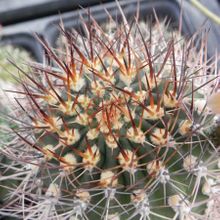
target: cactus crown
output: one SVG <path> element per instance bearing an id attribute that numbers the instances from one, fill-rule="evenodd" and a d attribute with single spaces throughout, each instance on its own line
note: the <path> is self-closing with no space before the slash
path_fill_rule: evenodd
<path id="1" fill-rule="evenodd" d="M 2 214 L 13 212 L 16 217 L 28 219 L 105 219 L 197 219 L 202 216 L 212 194 L 216 189 L 216 175 L 219 171 L 218 154 L 217 150 L 208 137 L 208 133 L 213 120 L 213 116 L 202 101 L 207 83 L 205 77 L 207 69 L 205 60 L 196 58 L 192 40 L 188 45 L 178 34 L 163 34 L 163 27 L 158 23 L 148 32 L 144 24 L 134 20 L 130 25 L 126 22 L 104 32 L 93 18 L 90 24 L 84 23 L 86 36 L 67 32 L 62 29 L 65 41 L 65 50 L 60 57 L 44 40 L 40 39 L 47 53 L 48 65 L 32 65 L 32 73 L 23 72 L 24 76 L 21 82 L 21 97 L 16 100 L 19 109 L 15 114 L 19 115 L 17 121 L 18 127 L 13 129 L 17 137 L 16 141 L 6 147 L 4 153 L 16 159 L 16 163 L 12 161 L 10 175 L 6 172 L 5 179 L 14 179 L 15 183 L 8 188 L 7 198 L 1 210 Z M 16 168 L 21 173 L 14 175 L 12 167 Z M 53 66 L 49 65 L 50 61 L 54 62 Z"/>

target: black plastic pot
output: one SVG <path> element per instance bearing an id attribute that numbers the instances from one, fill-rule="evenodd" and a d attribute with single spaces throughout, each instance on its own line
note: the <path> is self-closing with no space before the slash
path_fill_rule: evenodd
<path id="1" fill-rule="evenodd" d="M 43 50 L 41 46 L 36 40 L 36 39 L 33 35 L 26 33 L 17 33 L 19 34 L 14 34 L 6 36 L 3 36 L 1 39 L 0 46 L 3 45 L 11 45 L 25 50 L 28 51 L 33 59 L 38 62 L 42 62 L 43 60 Z"/>
<path id="2" fill-rule="evenodd" d="M 61 13 L 70 11 L 78 9 L 81 7 L 90 7 L 93 5 L 106 2 L 110 2 L 112 0 L 91 0 L 87 1 L 83 0 L 61 0 L 63 1 L 57 0 L 21 0 L 21 4 L 19 1 L 15 0 L 2 0 L 0 3 L 0 18 L 1 24 L 5 26 L 6 25 L 14 24 L 19 22 L 45 17 L 51 15 L 57 14 L 57 11 Z"/>
<path id="3" fill-rule="evenodd" d="M 38 1 L 32 0 L 22 0 L 22 5 L 14 0 L 7 1 L 3 0 L 0 4 L 0 22 L 3 27 L 0 34 L 0 45 L 11 45 L 28 51 L 34 59 L 38 62 L 42 62 L 44 54 L 42 47 L 36 39 L 35 32 L 43 36 L 45 35 L 48 36 L 45 32 L 46 27 L 50 21 L 56 19 L 58 12 L 62 12 L 71 11 L 84 7 L 95 5 L 101 2 L 98 0 L 90 0 L 89 2 L 82 0 L 42 0 Z M 102 0 L 102 2 L 106 2 L 110 0 Z M 41 27 L 39 30 L 39 26 Z"/>

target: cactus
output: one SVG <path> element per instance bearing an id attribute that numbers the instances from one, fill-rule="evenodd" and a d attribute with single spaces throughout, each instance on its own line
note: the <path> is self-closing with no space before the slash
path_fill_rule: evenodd
<path id="1" fill-rule="evenodd" d="M 8 105 L 5 105 L 5 103 L 12 101 L 9 99 L 13 99 L 13 95 L 4 93 L 1 89 L 10 90 L 14 89 L 13 88 L 13 84 L 17 82 L 16 81 L 15 77 L 17 72 L 17 68 L 16 67 L 12 62 L 14 62 L 25 71 L 28 71 L 28 65 L 25 65 L 24 62 L 29 62 L 33 60 L 28 52 L 20 48 L 16 47 L 12 45 L 0 45 L 0 97 L 0 105 L 4 107 L 2 108 L 1 109 L 1 113 L 9 111 L 8 110 Z M 0 126 L 7 126 L 7 122 L 4 117 L 0 116 Z M 1 129 L 0 134 L 0 140 L 7 138 L 7 134 L 6 136 L 2 131 L 4 129 Z"/>
<path id="2" fill-rule="evenodd" d="M 7 112 L 10 110 L 10 106 L 14 101 L 15 97 L 13 93 L 7 93 L 2 91 L 2 87 L 5 90 L 13 90 L 15 85 L 18 86 L 18 82 L 16 85 L 17 68 L 12 62 L 16 63 L 20 68 L 21 66 L 24 71 L 28 71 L 28 65 L 24 64 L 28 62 L 33 61 L 33 59 L 29 53 L 25 50 L 21 48 L 10 45 L 1 45 L 0 48 L 0 104 L 1 108 L 0 113 L 1 111 L 0 120 L 0 145 L 1 153 L 4 146 L 4 142 L 14 141 L 18 140 L 13 136 L 14 140 L 12 140 L 10 133 L 11 132 L 10 127 L 15 129 L 16 124 L 6 116 Z M 7 196 L 8 188 L 14 187 L 15 183 L 20 182 L 9 178 L 9 176 L 13 174 L 16 168 L 17 163 L 9 158 L 5 150 L 4 152 L 0 157 L 0 184 L 6 187 L 0 187 L 0 205 L 2 205 L 4 197 Z"/>
<path id="3" fill-rule="evenodd" d="M 0 185 L 5 191 L 0 214 L 4 216 L 11 216 L 20 219 L 66 219 L 135 220 L 174 219 L 187 220 L 201 219 L 209 214 L 209 207 L 218 190 L 218 178 L 220 165 L 218 149 L 208 136 L 214 122 L 214 115 L 207 108 L 204 102 L 207 92 L 211 93 L 216 83 L 215 62 L 209 65 L 204 57 L 204 40 L 198 53 L 195 49 L 193 40 L 187 42 L 181 37 L 171 33 L 165 36 L 158 23 L 148 32 L 157 34 L 144 34 L 141 27 L 148 27 L 136 21 L 129 24 L 125 19 L 122 25 L 110 32 L 106 32 L 92 19 L 91 24 L 83 23 L 88 36 L 80 36 L 78 32 L 70 33 L 62 29 L 65 40 L 65 49 L 60 57 L 43 39 L 39 38 L 47 53 L 47 57 L 54 65 L 32 65 L 30 74 L 19 68 L 23 75 L 21 82 L 22 90 L 17 91 L 20 97 L 16 99 L 17 106 L 13 110 L 13 120 L 17 122 L 17 127 L 12 129 L 16 138 L 2 149 L 2 153 L 13 160 L 6 171 L 0 178 Z M 13 180 L 9 186 L 3 182 Z M 206 75 L 208 70 L 212 77 Z"/>
<path id="4" fill-rule="evenodd" d="M 13 74 L 17 73 L 17 67 L 10 62 L 13 62 L 20 66 L 24 71 L 28 71 L 28 66 L 24 64 L 31 61 L 33 61 L 33 59 L 29 53 L 25 50 L 21 48 L 13 46 L 14 45 L 3 45 L 5 46 L 0 46 L 0 79 L 4 81 L 8 81 L 14 83 L 15 81 L 11 74 Z"/>

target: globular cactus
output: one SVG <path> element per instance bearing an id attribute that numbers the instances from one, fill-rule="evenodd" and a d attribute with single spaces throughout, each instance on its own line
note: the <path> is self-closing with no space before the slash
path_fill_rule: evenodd
<path id="1" fill-rule="evenodd" d="M 15 94 L 11 93 L 7 93 L 3 90 L 10 90 L 10 91 L 14 89 L 15 85 L 18 86 L 14 77 L 12 75 L 17 76 L 18 71 L 16 66 L 13 63 L 13 62 L 25 71 L 28 71 L 28 65 L 25 65 L 25 63 L 33 61 L 33 59 L 29 53 L 25 50 L 21 48 L 11 45 L 1 44 L 0 47 L 0 104 L 1 108 L 0 113 L 0 147 L 1 153 L 5 142 L 9 143 L 9 141 L 16 143 L 18 139 L 15 137 L 11 138 L 10 131 L 11 133 L 11 128 L 15 128 L 16 124 L 6 116 L 10 109 L 10 106 L 14 103 Z M 18 184 L 20 180 L 16 180 L 17 175 L 13 176 L 16 169 L 16 167 L 20 167 L 16 161 L 17 160 L 10 159 L 7 155 L 6 151 L 3 152 L 5 153 L 0 155 L 0 208 L 3 205 L 5 197 L 8 193 L 8 189 Z M 0 216 L 2 216 L 2 213 L 0 213 Z"/>
<path id="2" fill-rule="evenodd" d="M 25 50 L 21 48 L 13 46 L 14 45 L 4 45 L 0 44 L 0 102 L 1 108 L 0 113 L 4 113 L 8 112 L 10 107 L 9 103 L 14 101 L 11 99 L 14 99 L 14 94 L 7 94 L 2 90 L 13 90 L 14 84 L 16 84 L 16 81 L 12 74 L 17 77 L 17 68 L 13 63 L 13 62 L 25 71 L 28 71 L 28 65 L 25 65 L 25 63 L 33 61 L 33 59 L 29 53 Z M 8 136 L 2 131 L 8 128 L 8 119 L 1 115 L 0 118 L 0 146 L 2 141 L 8 138 Z M 8 103 L 7 105 L 4 103 Z"/>
<path id="3" fill-rule="evenodd" d="M 48 65 L 32 65 L 32 73 L 23 72 L 21 83 L 22 90 L 17 91 L 21 96 L 16 99 L 17 105 L 12 119 L 18 126 L 12 129 L 17 139 L 4 147 L 1 151 L 15 162 L 8 167 L 9 173 L 4 173 L 0 178 L 1 188 L 7 191 L 0 210 L 1 215 L 15 217 L 19 219 L 65 219 L 136 220 L 171 219 L 188 220 L 201 219 L 209 214 L 209 209 L 215 195 L 219 192 L 218 183 L 220 163 L 218 150 L 209 137 L 209 133 L 214 122 L 214 115 L 206 108 L 205 97 L 214 90 L 217 77 L 215 73 L 215 64 L 207 64 L 203 50 L 195 51 L 192 40 L 188 43 L 178 35 L 170 33 L 165 36 L 158 22 L 152 29 L 153 34 L 144 34 L 138 21 L 134 21 L 129 25 L 125 18 L 122 25 L 110 32 L 104 32 L 94 19 L 84 23 L 86 36 L 81 36 L 78 32 L 70 33 L 62 30 L 65 37 L 65 49 L 60 57 L 44 40 L 39 38 L 47 53 Z M 10 186 L 4 185 L 2 180 L 14 180 Z M 211 77 L 207 76 L 208 70 Z"/>
<path id="4" fill-rule="evenodd" d="M 29 70 L 28 69 L 28 67 L 25 63 L 33 61 L 33 58 L 30 53 L 22 48 L 16 47 L 12 45 L 0 45 L 0 80 L 14 83 L 15 81 L 13 77 L 10 75 L 17 72 L 17 70 L 16 66 L 11 63 L 13 62 L 20 67 L 25 71 Z"/>

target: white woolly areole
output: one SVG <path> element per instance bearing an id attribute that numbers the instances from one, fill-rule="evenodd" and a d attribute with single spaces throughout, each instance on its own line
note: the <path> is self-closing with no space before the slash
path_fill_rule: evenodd
<path id="1" fill-rule="evenodd" d="M 44 157 L 46 160 L 51 160 L 54 156 L 52 152 L 54 152 L 54 148 L 53 145 L 47 145 L 43 147 Z"/>
<path id="2" fill-rule="evenodd" d="M 57 92 L 55 93 L 54 90 L 50 89 L 49 91 L 48 89 L 48 95 L 46 96 L 46 100 L 48 104 L 53 105 L 57 103 L 58 101 L 57 95 L 55 94 L 57 93 L 59 95 L 60 95 L 59 92 L 55 91 Z"/>
<path id="3" fill-rule="evenodd" d="M 75 167 L 75 166 L 77 163 L 76 157 L 71 153 L 67 153 L 63 158 L 62 156 L 62 162 L 60 162 L 60 166 L 62 167 L 64 171 L 71 171 L 76 168 Z"/>
<path id="4" fill-rule="evenodd" d="M 139 203 L 143 201 L 144 201 L 145 197 L 146 199 L 146 195 L 144 191 L 144 190 L 139 189 L 134 191 L 133 191 L 131 195 L 131 201 L 134 203 Z"/>
<path id="5" fill-rule="evenodd" d="M 51 131 L 55 131 L 55 129 L 59 129 L 60 131 L 60 129 L 63 124 L 63 123 L 60 117 L 53 117 L 52 120 L 52 122 L 54 126 L 50 125 L 50 129 Z"/>
<path id="6" fill-rule="evenodd" d="M 59 198 L 61 194 L 60 188 L 59 188 L 58 184 L 54 183 L 51 183 L 48 188 L 45 195 L 49 197 L 54 197 Z"/>
<path id="7" fill-rule="evenodd" d="M 150 138 L 153 144 L 157 145 L 156 146 L 160 145 L 164 145 L 167 144 L 169 138 L 169 134 L 167 133 L 165 137 L 166 130 L 161 128 L 155 128 L 153 131 L 152 136 L 151 134 Z"/>
<path id="8" fill-rule="evenodd" d="M 105 136 L 105 141 L 108 147 L 111 147 L 109 148 L 114 149 L 118 147 L 118 145 L 116 141 L 115 142 L 115 138 L 118 139 L 116 137 L 114 138 L 111 134 Z"/>
<path id="9" fill-rule="evenodd" d="M 133 174 L 136 170 L 138 164 L 136 155 L 131 151 L 129 150 L 124 150 L 125 153 L 127 158 L 126 159 L 122 153 L 119 154 L 118 159 L 119 162 L 123 170 L 127 171 Z"/>
<path id="10" fill-rule="evenodd" d="M 66 101 L 64 106 L 61 102 L 58 109 L 58 110 L 62 111 L 65 115 L 74 116 L 80 111 L 79 106 L 75 105 L 73 109 L 74 101 Z"/>
<path id="11" fill-rule="evenodd" d="M 141 218 L 139 219 L 144 219 L 150 215 L 150 210 L 148 197 L 147 196 L 143 190 L 138 189 L 138 190 L 133 191 L 132 195 L 131 196 L 131 201 L 133 202 L 136 209 L 136 213 L 140 214 Z M 148 217 L 147 219 L 149 219 Z"/>
<path id="12" fill-rule="evenodd" d="M 164 97 L 163 102 L 164 100 L 164 105 L 169 108 L 174 108 L 178 106 L 178 101 L 175 96 L 172 95 L 172 91 L 171 90 L 169 94 L 164 94 Z"/>
<path id="13" fill-rule="evenodd" d="M 136 143 L 141 143 L 142 145 L 145 141 L 145 135 L 143 131 L 139 128 L 136 128 L 136 132 L 135 129 L 132 127 L 128 129 L 127 132 L 127 137 L 132 141 Z"/>
<path id="14" fill-rule="evenodd" d="M 95 128 L 91 129 L 89 129 L 88 133 L 87 131 L 87 136 L 88 140 L 93 140 L 97 138 L 99 134 L 99 131 Z"/>
<path id="15" fill-rule="evenodd" d="M 160 107 L 159 108 L 157 111 L 157 105 L 154 105 L 153 107 L 150 105 L 149 105 L 145 107 L 148 109 L 149 109 L 149 111 L 145 110 L 144 109 L 143 117 L 144 119 L 155 120 L 162 118 L 164 115 L 164 109 Z"/>
<path id="16" fill-rule="evenodd" d="M 82 162 L 84 165 L 85 169 L 92 170 L 97 164 L 100 160 L 100 152 L 96 145 L 93 145 L 91 148 L 91 153 L 89 149 L 86 149 L 86 152 L 85 150 L 83 158 Z"/>
<path id="17" fill-rule="evenodd" d="M 142 90 L 143 91 L 139 91 L 135 93 L 136 98 L 134 99 L 137 101 L 141 102 L 141 103 L 148 97 L 148 93 L 146 91 Z"/>
<path id="18" fill-rule="evenodd" d="M 75 196 L 81 200 L 82 201 L 86 203 L 88 203 L 90 201 L 91 197 L 89 192 L 85 190 L 81 189 L 78 189 L 75 194 Z"/>
<path id="19" fill-rule="evenodd" d="M 89 192 L 83 189 L 77 189 L 75 193 L 75 197 L 73 201 L 72 211 L 75 215 L 76 216 L 81 218 L 79 219 L 82 219 L 85 213 L 85 211 L 88 207 L 91 197 Z"/>
<path id="20" fill-rule="evenodd" d="M 194 170 L 193 169 L 197 166 L 198 162 L 198 158 L 197 157 L 192 155 L 189 155 L 185 157 L 183 161 L 183 167 L 186 171 L 190 172 Z"/>
<path id="21" fill-rule="evenodd" d="M 163 161 L 154 160 L 150 162 L 146 165 L 148 166 L 146 167 L 149 174 L 153 174 L 153 173 L 157 175 L 159 174 L 160 170 L 164 168 L 165 167 L 162 162 Z"/>
<path id="22" fill-rule="evenodd" d="M 80 105 L 84 108 L 88 108 L 89 104 L 91 104 L 91 99 L 87 96 L 83 94 L 81 96 L 80 94 L 77 100 L 79 104 L 80 102 Z"/>
<path id="23" fill-rule="evenodd" d="M 100 178 L 100 182 L 101 186 L 106 187 L 110 187 L 108 186 L 115 187 L 117 185 L 118 181 L 118 180 L 119 179 L 115 178 L 115 174 L 111 171 L 105 170 L 107 171 L 103 171 L 101 174 Z"/>
<path id="24" fill-rule="evenodd" d="M 105 106 L 109 106 L 105 109 L 97 113 L 95 117 L 99 123 L 99 128 L 101 132 L 105 133 L 109 133 L 109 130 L 112 129 L 120 129 L 123 125 L 121 119 L 123 115 L 123 114 L 118 108 L 114 107 L 111 108 L 111 102 L 105 102 L 103 103 L 105 108 Z M 102 108 L 104 106 L 99 106 Z"/>
<path id="25" fill-rule="evenodd" d="M 62 144 L 63 142 L 67 145 L 72 145 L 77 142 L 80 138 L 80 135 L 78 130 L 77 129 L 73 129 L 68 131 L 66 130 L 59 135 L 64 139 L 61 139 L 60 141 Z"/>
<path id="26" fill-rule="evenodd" d="M 190 204 L 188 200 L 184 198 L 184 196 L 180 194 L 175 194 L 177 195 L 170 196 L 168 199 L 168 204 L 175 212 L 180 214 L 180 215 L 184 216 L 184 220 L 186 219 L 186 216 L 188 216 L 191 210 Z"/>
<path id="27" fill-rule="evenodd" d="M 154 160 L 147 164 L 147 167 L 146 167 L 149 174 L 150 175 L 154 174 L 161 183 L 167 183 L 170 179 L 169 171 L 166 168 L 165 170 L 165 166 L 164 166 L 162 161 L 158 161 Z"/>
<path id="28" fill-rule="evenodd" d="M 75 81 L 71 80 L 70 83 L 71 90 L 76 91 L 76 92 L 80 91 L 85 84 L 85 79 L 80 76 L 79 74 L 75 74 Z"/>
<path id="29" fill-rule="evenodd" d="M 208 178 L 205 182 L 202 187 L 202 193 L 205 195 L 209 196 L 219 191 L 220 189 L 220 188 L 218 189 L 217 189 L 213 186 L 217 183 L 213 180 L 214 179 Z"/>
<path id="30" fill-rule="evenodd" d="M 182 121 L 179 127 L 179 132 L 181 135 L 185 135 L 191 130 L 193 123 L 189 120 L 185 120 L 183 121 Z"/>

